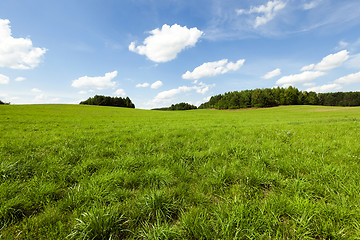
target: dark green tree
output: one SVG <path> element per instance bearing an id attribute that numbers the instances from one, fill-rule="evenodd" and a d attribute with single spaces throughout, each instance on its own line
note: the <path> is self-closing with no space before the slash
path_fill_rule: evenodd
<path id="1" fill-rule="evenodd" d="M 80 102 L 80 104 L 90 105 L 109 106 L 122 107 L 131 108 L 135 108 L 135 105 L 131 102 L 130 98 L 112 97 L 108 96 L 96 95 L 92 98 L 91 97 L 84 101 Z"/>
<path id="2" fill-rule="evenodd" d="M 318 94 L 319 102 L 320 105 L 331 106 L 360 106 L 360 92 L 338 92 L 334 93 L 320 93 Z"/>
<path id="3" fill-rule="evenodd" d="M 317 94 L 317 93 L 310 91 L 312 92 L 308 92 L 306 98 L 306 103 L 304 104 L 315 105 L 319 104 L 319 100 Z"/>
<path id="4" fill-rule="evenodd" d="M 182 103 L 173 104 L 169 107 L 157 108 L 152 109 L 152 110 L 169 111 L 186 110 L 198 109 L 197 108 L 197 107 L 193 105 L 187 103 L 181 102 Z"/>
<path id="5" fill-rule="evenodd" d="M 269 107 L 281 105 L 315 105 L 338 106 L 360 106 L 360 92 L 343 92 L 329 93 L 303 92 L 294 87 L 291 86 L 287 88 L 280 88 L 280 87 L 269 89 L 270 88 L 260 89 L 229 92 L 211 97 L 209 101 L 200 105 L 199 108 L 233 109 L 255 107 Z"/>
<path id="6" fill-rule="evenodd" d="M 183 103 L 173 104 L 167 109 L 171 111 L 180 110 L 188 110 L 197 109 L 197 107 L 193 105 L 187 103 L 181 102 Z"/>
<path id="7" fill-rule="evenodd" d="M 284 95 L 285 97 L 285 105 L 297 105 L 298 103 L 299 90 L 298 89 L 291 86 L 289 86 L 285 91 Z"/>

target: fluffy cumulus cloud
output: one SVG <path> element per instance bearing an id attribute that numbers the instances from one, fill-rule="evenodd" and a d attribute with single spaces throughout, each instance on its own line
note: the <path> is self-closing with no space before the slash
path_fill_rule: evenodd
<path id="1" fill-rule="evenodd" d="M 349 75 L 339 78 L 338 79 L 334 81 L 337 84 L 347 84 L 356 83 L 360 83 L 360 72 L 356 73 L 350 74 Z"/>
<path id="2" fill-rule="evenodd" d="M 198 93 L 203 95 L 204 94 L 211 88 L 215 86 L 214 84 L 209 85 L 202 82 L 201 82 L 197 84 L 199 85 L 191 86 L 181 86 L 177 88 L 168 90 L 167 91 L 163 91 L 157 94 L 151 103 L 154 104 L 163 104 L 168 103 L 174 100 L 175 97 L 180 94 L 192 91 L 196 91 Z"/>
<path id="3" fill-rule="evenodd" d="M 334 82 L 319 86 L 314 86 L 310 88 L 309 88 L 305 91 L 312 91 L 321 93 L 326 92 L 332 92 L 337 91 L 342 89 L 344 84 L 347 84 L 360 83 L 360 72 L 356 73 L 350 74 L 340 78 L 336 79 Z"/>
<path id="4" fill-rule="evenodd" d="M 315 68 L 315 64 L 309 64 L 311 65 L 307 65 L 301 68 L 300 71 L 310 71 L 314 69 Z"/>
<path id="5" fill-rule="evenodd" d="M 239 9 L 236 10 L 237 14 L 257 14 L 260 16 L 257 16 L 255 20 L 254 27 L 256 28 L 267 23 L 273 19 L 277 15 L 279 11 L 286 7 L 286 2 L 279 0 L 273 0 L 275 1 L 270 1 L 265 5 L 256 6 L 252 6 L 249 10 Z"/>
<path id="6" fill-rule="evenodd" d="M 151 31 L 150 32 L 151 35 L 144 40 L 143 45 L 136 46 L 135 42 L 131 42 L 129 46 L 129 50 L 138 54 L 147 56 L 148 59 L 155 62 L 167 62 L 172 60 L 176 58 L 179 53 L 186 48 L 195 46 L 195 45 L 199 39 L 204 33 L 196 28 L 190 28 L 190 29 L 185 26 L 183 27 L 177 24 L 171 26 L 164 24 L 161 29 L 158 28 Z"/>
<path id="7" fill-rule="evenodd" d="M 173 89 L 165 91 L 163 91 L 157 94 L 153 101 L 155 103 L 164 103 L 170 101 L 177 95 L 181 93 L 188 92 L 194 89 L 193 88 L 193 87 L 184 86 L 180 86 L 180 87 Z"/>
<path id="8" fill-rule="evenodd" d="M 1 74 L 0 75 L 0 84 L 8 84 L 10 80 L 8 76 Z"/>
<path id="9" fill-rule="evenodd" d="M 308 71 L 313 70 L 322 71 L 326 71 L 331 70 L 340 66 L 347 60 L 349 59 L 349 53 L 347 50 L 343 50 L 334 54 L 331 54 L 323 58 L 322 61 L 317 64 L 312 64 L 305 66 L 302 69 L 301 67 L 301 71 Z"/>
<path id="10" fill-rule="evenodd" d="M 135 86 L 138 88 L 143 88 L 148 87 L 151 85 L 149 83 L 145 82 L 146 83 L 138 84 Z"/>
<path id="11" fill-rule="evenodd" d="M 41 93 L 42 91 L 41 90 L 37 88 L 33 88 L 32 90 L 31 88 L 31 92 L 36 93 Z"/>
<path id="12" fill-rule="evenodd" d="M 297 74 L 285 76 L 276 81 L 276 84 L 282 84 L 286 86 L 288 86 L 297 83 L 302 83 L 309 82 L 326 74 L 326 73 L 318 71 L 306 71 L 299 74 Z"/>
<path id="13" fill-rule="evenodd" d="M 340 67 L 343 63 L 349 59 L 349 52 L 345 49 L 334 54 L 330 54 L 322 59 L 318 64 L 312 64 L 308 65 L 301 68 L 302 73 L 291 75 L 285 76 L 281 78 L 276 81 L 277 84 L 282 84 L 283 88 L 298 83 L 302 83 L 306 87 L 311 87 L 306 90 L 308 91 L 323 92 L 327 92 L 336 91 L 342 89 L 343 84 L 360 83 L 360 72 L 348 75 L 340 78 L 330 83 L 324 85 L 318 86 L 313 82 L 310 82 L 315 79 L 325 75 L 327 71 L 331 70 L 335 68 Z"/>
<path id="14" fill-rule="evenodd" d="M 342 89 L 342 86 L 338 84 L 334 83 L 330 83 L 332 84 L 326 84 L 321 86 L 317 86 L 310 88 L 309 87 L 306 91 L 310 92 L 311 91 L 319 93 L 329 92 L 336 91 Z"/>
<path id="15" fill-rule="evenodd" d="M 113 71 L 113 72 L 106 73 L 105 76 L 92 77 L 84 76 L 77 79 L 72 82 L 72 86 L 78 88 L 95 88 L 99 90 L 115 87 L 116 83 L 111 81 L 112 80 L 116 77 L 118 73 L 117 71 Z"/>
<path id="16" fill-rule="evenodd" d="M 191 80 L 200 79 L 206 77 L 212 77 L 220 74 L 224 74 L 230 71 L 235 71 L 239 69 L 244 64 L 245 60 L 241 59 L 236 62 L 229 62 L 228 59 L 222 59 L 222 60 L 211 62 L 204 63 L 201 65 L 195 68 L 192 72 L 188 71 L 184 74 L 182 76 L 183 79 L 193 79 Z"/>
<path id="17" fill-rule="evenodd" d="M 27 79 L 24 77 L 18 77 L 14 79 L 16 80 L 15 81 L 19 82 L 24 81 Z"/>
<path id="18" fill-rule="evenodd" d="M 163 87 L 163 85 L 162 81 L 157 81 L 152 84 L 151 85 L 152 90 L 153 89 L 157 89 L 161 87 L 162 85 Z"/>
<path id="19" fill-rule="evenodd" d="M 201 94 L 203 95 L 210 90 L 210 88 L 214 87 L 215 85 L 216 84 L 211 84 L 209 85 L 202 82 L 198 83 L 198 86 L 195 87 L 196 92 Z"/>
<path id="20" fill-rule="evenodd" d="M 279 68 L 276 69 L 267 73 L 263 76 L 261 77 L 264 79 L 270 79 L 274 77 L 279 76 L 281 73 L 281 69 Z"/>
<path id="21" fill-rule="evenodd" d="M 44 54 L 46 53 L 47 49 L 43 48 L 35 47 L 34 48 L 31 40 L 27 38 L 13 38 L 10 26 L 10 21 L 7 19 L 0 19 L 0 67 L 4 67 L 14 69 L 32 69 L 39 65 Z"/>
<path id="22" fill-rule="evenodd" d="M 126 96 L 126 93 L 124 89 L 117 89 L 114 94 L 118 96 Z"/>
<path id="23" fill-rule="evenodd" d="M 150 84 L 146 82 L 141 84 L 137 84 L 136 87 L 139 88 L 144 88 L 149 87 L 153 89 L 157 89 L 161 87 L 162 85 L 163 87 L 163 85 L 162 81 L 157 81 L 155 82 L 150 85 Z"/>
<path id="24" fill-rule="evenodd" d="M 315 69 L 321 71 L 325 71 L 333 69 L 338 67 L 342 65 L 349 57 L 349 53 L 347 50 L 343 50 L 335 54 L 331 54 L 323 58 L 322 61 L 315 66 Z"/>

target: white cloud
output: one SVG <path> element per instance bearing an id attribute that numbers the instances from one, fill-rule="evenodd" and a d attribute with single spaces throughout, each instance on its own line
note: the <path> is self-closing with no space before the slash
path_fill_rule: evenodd
<path id="1" fill-rule="evenodd" d="M 181 86 L 177 88 L 165 91 L 163 91 L 157 94 L 151 103 L 155 104 L 159 104 L 168 103 L 172 101 L 173 101 L 176 96 L 177 95 L 195 90 L 196 92 L 201 94 L 205 94 L 210 88 L 215 86 L 215 84 L 210 85 L 200 82 L 198 85 L 194 86 Z"/>
<path id="2" fill-rule="evenodd" d="M 286 7 L 286 2 L 284 2 L 280 0 L 275 0 L 273 1 L 268 1 L 266 5 L 254 6 L 253 6 L 247 11 L 243 9 L 238 9 L 236 10 L 237 14 L 258 14 L 261 16 L 257 16 L 255 20 L 254 27 L 256 28 L 260 26 L 265 24 L 270 21 L 276 16 L 279 11 Z"/>
<path id="3" fill-rule="evenodd" d="M 327 84 L 320 86 L 315 86 L 308 89 L 305 91 L 324 92 L 330 92 L 337 91 L 343 88 L 342 86 L 343 84 L 360 83 L 360 72 L 356 73 L 353 73 L 337 79 L 332 83 Z M 311 86 L 309 85 L 305 85 L 304 83 L 304 86 Z"/>
<path id="4" fill-rule="evenodd" d="M 5 67 L 13 69 L 32 69 L 36 67 L 41 62 L 42 56 L 46 53 L 47 49 L 43 48 L 33 47 L 31 39 L 26 38 L 16 38 L 12 37 L 10 25 L 10 21 L 7 19 L 0 19 L 0 67 Z"/>
<path id="5" fill-rule="evenodd" d="M 342 89 L 342 86 L 338 84 L 334 83 L 330 84 L 327 84 L 320 86 L 313 87 L 306 90 L 306 91 L 310 92 L 311 91 L 319 93 L 330 92 Z"/>
<path id="6" fill-rule="evenodd" d="M 161 81 L 157 81 L 155 82 L 152 84 L 151 85 L 152 90 L 153 89 L 157 89 L 161 87 L 163 84 Z"/>
<path id="7" fill-rule="evenodd" d="M 281 70 L 282 69 L 278 68 L 274 70 L 265 74 L 265 75 L 261 77 L 264 79 L 270 79 L 274 77 L 279 76 L 281 74 Z"/>
<path id="8" fill-rule="evenodd" d="M 299 74 L 297 74 L 285 76 L 276 81 L 276 84 L 289 84 L 300 83 L 309 82 L 313 80 L 326 74 L 326 73 L 318 71 L 306 71 Z"/>
<path id="9" fill-rule="evenodd" d="M 10 80 L 9 77 L 2 74 L 0 74 L 0 84 L 8 84 Z"/>
<path id="10" fill-rule="evenodd" d="M 215 84 L 208 85 L 202 82 L 201 82 L 197 85 L 199 86 L 195 88 L 196 92 L 202 94 L 202 95 L 206 93 L 211 88 L 215 86 Z"/>
<path id="11" fill-rule="evenodd" d="M 163 103 L 171 101 L 175 96 L 181 93 L 188 92 L 194 89 L 193 87 L 183 86 L 178 87 L 178 88 L 165 91 L 163 91 L 157 94 L 153 100 L 153 103 Z"/>
<path id="12" fill-rule="evenodd" d="M 310 2 L 304 4 L 303 7 L 304 10 L 308 10 L 312 9 L 316 7 L 320 4 L 320 1 L 318 0 Z"/>
<path id="13" fill-rule="evenodd" d="M 148 87 L 151 85 L 149 83 L 145 82 L 146 83 L 138 84 L 135 86 L 138 88 L 142 87 L 143 88 Z"/>
<path id="14" fill-rule="evenodd" d="M 342 63 L 346 61 L 349 57 L 349 53 L 347 50 L 343 50 L 335 54 L 331 54 L 323 58 L 322 61 L 315 66 L 315 69 L 319 71 L 325 71 L 333 69 L 338 67 L 342 65 Z"/>
<path id="15" fill-rule="evenodd" d="M 315 68 L 315 64 L 309 64 L 311 65 L 307 65 L 301 68 L 300 71 L 310 71 L 314 69 Z"/>
<path id="16" fill-rule="evenodd" d="M 147 83 L 137 84 L 136 86 L 137 88 L 141 87 L 145 88 L 146 87 L 151 87 L 153 89 L 157 89 L 161 87 L 162 85 L 163 87 L 163 85 L 162 81 L 157 81 L 155 82 L 150 85 L 150 84 L 146 82 Z"/>
<path id="17" fill-rule="evenodd" d="M 93 77 L 84 76 L 77 79 L 73 81 L 72 86 L 78 88 L 95 88 L 99 90 L 115 87 L 116 83 L 111 81 L 112 80 L 116 77 L 118 73 L 117 71 L 113 71 L 113 72 L 106 73 L 105 76 Z"/>
<path id="18" fill-rule="evenodd" d="M 336 68 L 340 66 L 348 59 L 349 59 L 349 53 L 347 50 L 343 50 L 339 52 L 334 54 L 331 54 L 323 58 L 322 61 L 315 65 L 316 64 L 311 64 L 303 67 L 301 70 L 302 71 L 316 70 L 319 71 L 327 71 Z"/>
<path id="19" fill-rule="evenodd" d="M 334 81 L 334 83 L 341 84 L 347 84 L 356 83 L 360 83 L 360 72 L 356 73 L 350 74 L 349 75 L 339 78 L 338 79 Z"/>
<path id="20" fill-rule="evenodd" d="M 24 77 L 19 77 L 15 78 L 16 79 L 14 80 L 18 82 L 23 81 L 27 79 Z"/>
<path id="21" fill-rule="evenodd" d="M 116 94 L 118 96 L 126 96 L 125 90 L 123 89 L 117 89 L 114 94 Z"/>
<path id="22" fill-rule="evenodd" d="M 190 79 L 194 80 L 206 77 L 212 77 L 220 74 L 224 74 L 230 71 L 235 71 L 237 70 L 244 64 L 245 60 L 243 59 L 238 60 L 236 63 L 232 62 L 228 62 L 228 59 L 222 59 L 222 60 L 211 62 L 204 63 L 201 65 L 195 68 L 192 72 L 188 71 L 184 74 L 182 76 L 183 79 Z"/>
<path id="23" fill-rule="evenodd" d="M 188 29 L 186 26 L 182 27 L 177 24 L 171 26 L 164 24 L 161 29 L 158 28 L 150 31 L 151 36 L 148 37 L 144 40 L 143 45 L 136 46 L 134 41 L 129 46 L 129 50 L 136 53 L 147 56 L 147 58 L 155 62 L 167 62 L 172 60 L 176 58 L 178 53 L 179 53 L 186 48 L 195 46 L 195 45 L 199 39 L 204 33 L 196 28 L 197 27 Z"/>
<path id="24" fill-rule="evenodd" d="M 37 88 L 35 88 L 31 89 L 32 92 L 37 93 L 41 93 L 42 91 L 41 90 Z"/>

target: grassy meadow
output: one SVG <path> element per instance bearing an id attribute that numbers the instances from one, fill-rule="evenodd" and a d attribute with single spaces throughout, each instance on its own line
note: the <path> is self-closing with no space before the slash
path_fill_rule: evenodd
<path id="1" fill-rule="evenodd" d="M 360 107 L 286 106 L 272 108 L 234 111 L 202 110 L 180 111 L 155 111 L 109 107 L 69 105 L 0 105 L 0 239 L 360 239 Z"/>

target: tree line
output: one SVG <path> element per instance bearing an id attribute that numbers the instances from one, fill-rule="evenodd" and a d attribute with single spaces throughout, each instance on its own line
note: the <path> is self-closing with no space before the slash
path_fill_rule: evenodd
<path id="1" fill-rule="evenodd" d="M 347 92 L 325 93 L 321 93 L 301 91 L 294 87 L 291 86 L 287 88 L 270 88 L 249 90 L 228 92 L 224 94 L 221 94 L 211 97 L 209 101 L 200 105 L 199 109 L 211 108 L 220 109 L 230 109 L 249 108 L 256 107 L 254 108 L 271 107 L 282 105 L 313 105 L 336 106 L 360 106 L 360 92 Z"/>
<path id="2" fill-rule="evenodd" d="M 110 106 L 121 107 L 131 108 L 135 108 L 135 106 L 132 102 L 129 97 L 124 98 L 120 97 L 114 97 L 98 95 L 93 96 L 95 97 L 90 97 L 86 100 L 79 103 L 81 104 L 88 105 Z"/>
<path id="3" fill-rule="evenodd" d="M 168 111 L 183 110 L 188 110 L 197 109 L 197 107 L 193 105 L 187 103 L 181 102 L 182 103 L 173 104 L 169 107 L 161 108 L 155 108 L 151 110 L 154 110 Z"/>

